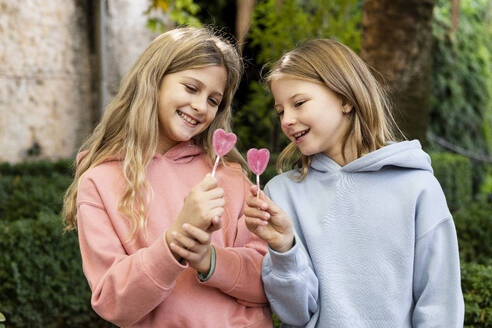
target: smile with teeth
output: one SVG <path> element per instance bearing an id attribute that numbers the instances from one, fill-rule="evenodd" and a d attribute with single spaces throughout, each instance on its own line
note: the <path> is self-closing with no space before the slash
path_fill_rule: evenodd
<path id="1" fill-rule="evenodd" d="M 199 122 L 186 114 L 178 110 L 177 109 L 177 114 L 184 120 L 189 123 L 193 125 L 197 125 Z"/>
<path id="2" fill-rule="evenodd" d="M 293 135 L 296 140 L 303 136 L 309 132 L 309 129 L 308 129 L 301 131 L 294 134 Z"/>

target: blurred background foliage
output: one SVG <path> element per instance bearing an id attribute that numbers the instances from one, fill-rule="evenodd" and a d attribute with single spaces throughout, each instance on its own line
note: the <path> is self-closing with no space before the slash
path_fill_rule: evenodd
<path id="1" fill-rule="evenodd" d="M 267 0 L 257 4 L 254 12 L 250 30 L 248 46 L 250 50 L 250 55 L 255 54 L 254 60 L 255 64 L 254 68 L 256 72 L 267 69 L 269 64 L 280 58 L 283 53 L 293 48 L 300 43 L 309 39 L 330 37 L 339 40 L 356 50 L 360 50 L 360 31 L 361 9 L 362 4 L 360 0 L 332 1 L 317 0 L 302 2 L 295 0 L 284 0 L 281 5 L 275 0 Z M 283 135 L 280 129 L 278 117 L 273 109 L 273 99 L 261 79 L 255 79 L 250 81 L 249 85 L 239 92 L 243 94 L 244 104 L 236 112 L 234 118 L 235 131 L 245 148 L 254 147 L 267 147 L 274 153 L 278 153 L 286 146 L 288 141 Z"/>
<path id="2" fill-rule="evenodd" d="M 446 0 L 438 0 L 434 12 L 432 61 L 431 112 L 429 131 L 431 149 L 439 152 L 446 149 L 434 141 L 431 136 L 438 136 L 453 144 L 476 154 L 492 155 L 492 25 L 490 21 L 490 1 L 484 0 L 461 0 L 459 24 L 456 30 L 451 27 L 450 2 Z M 473 161 L 474 177 L 474 192 L 478 192 L 482 183 L 485 191 L 492 192 L 490 162 Z"/>
<path id="3" fill-rule="evenodd" d="M 442 186 L 455 221 L 458 236 L 462 266 L 462 285 L 466 306 L 465 327 L 492 327 L 492 171 L 490 159 L 492 152 L 492 28 L 491 20 L 492 0 L 461 0 L 457 27 L 452 22 L 452 1 L 436 0 L 434 7 L 431 90 L 431 110 L 425 150 L 430 151 L 435 174 Z M 0 327 L 110 327 L 90 309 L 90 291 L 82 272 L 76 232 L 61 233 L 60 215 L 63 193 L 72 178 L 73 170 L 70 159 L 56 162 L 36 162 L 15 164 L 0 164 L 0 249 L 9 251 L 0 253 Z M 363 0 L 257 0 L 252 13 L 249 31 L 241 44 L 246 66 L 245 75 L 234 101 L 234 131 L 238 136 L 238 148 L 243 151 L 251 147 L 271 149 L 272 155 L 270 165 L 261 179 L 264 184 L 275 174 L 274 163 L 279 151 L 288 143 L 282 133 L 274 110 L 272 97 L 261 79 L 261 70 L 288 50 L 307 39 L 326 37 L 337 39 L 359 52 L 363 6 Z M 235 35 L 237 2 L 222 0 L 215 1 L 197 0 L 151 0 L 147 12 L 149 29 L 162 30 L 168 28 L 169 22 L 152 13 L 165 12 L 170 20 L 178 25 L 213 26 L 227 34 Z"/>

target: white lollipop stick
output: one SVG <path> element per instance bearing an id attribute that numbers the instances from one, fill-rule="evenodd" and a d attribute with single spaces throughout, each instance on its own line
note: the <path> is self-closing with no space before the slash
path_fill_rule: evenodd
<path id="1" fill-rule="evenodd" d="M 219 162 L 220 156 L 217 156 L 216 159 L 213 169 L 212 174 L 210 175 L 214 176 Z"/>
<path id="2" fill-rule="evenodd" d="M 259 199 L 260 191 L 260 175 L 256 175 L 257 191 L 257 199 Z"/>

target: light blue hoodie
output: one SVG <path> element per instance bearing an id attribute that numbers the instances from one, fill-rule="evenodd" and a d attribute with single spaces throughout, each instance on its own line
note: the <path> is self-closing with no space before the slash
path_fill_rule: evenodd
<path id="1" fill-rule="evenodd" d="M 265 193 L 293 219 L 296 232 L 296 245 L 286 253 L 277 253 L 270 249 L 263 262 L 263 279 L 265 291 L 274 311 L 285 324 L 297 326 L 358 328 L 363 327 L 394 328 L 412 327 L 416 328 L 431 327 L 451 328 L 463 326 L 464 306 L 460 282 L 460 271 L 456 230 L 440 185 L 433 175 L 429 156 L 422 150 L 418 141 L 405 141 L 391 144 L 364 156 L 342 167 L 323 154 L 314 155 L 307 178 L 299 183 L 290 178 L 292 171 L 273 178 L 265 188 Z"/>

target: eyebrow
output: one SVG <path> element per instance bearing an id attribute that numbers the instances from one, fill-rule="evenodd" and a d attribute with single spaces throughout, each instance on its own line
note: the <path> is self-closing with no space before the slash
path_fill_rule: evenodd
<path id="1" fill-rule="evenodd" d="M 201 81 L 193 77 L 189 76 L 184 76 L 185 79 L 189 79 L 194 81 L 196 83 L 201 87 L 204 87 L 204 83 Z M 220 92 L 216 90 L 211 93 L 214 94 L 221 96 L 219 97 L 223 97 L 223 94 Z"/>

